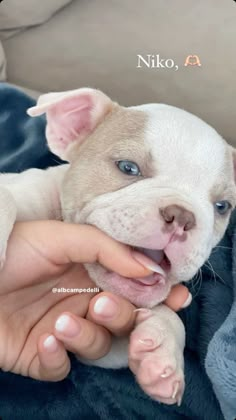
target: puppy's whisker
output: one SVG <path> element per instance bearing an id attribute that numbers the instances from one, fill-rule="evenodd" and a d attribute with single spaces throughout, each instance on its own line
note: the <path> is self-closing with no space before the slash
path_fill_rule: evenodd
<path id="1" fill-rule="evenodd" d="M 217 278 L 215 277 L 218 277 L 223 284 L 227 284 L 226 283 L 222 277 L 214 270 L 212 265 L 208 259 L 205 264 L 206 264 L 206 265 L 210 270 L 213 274 L 215 282 L 215 283 L 217 282 Z M 208 266 L 207 264 L 208 262 Z"/>
<path id="2" fill-rule="evenodd" d="M 216 285 L 216 275 L 212 265 L 208 259 L 205 264 L 206 266 L 210 271 L 213 275 L 213 279 L 214 279 Z"/>
<path id="3" fill-rule="evenodd" d="M 226 283 L 222 277 L 216 272 L 215 271 L 216 276 L 221 280 L 223 284 L 227 284 Z"/>
<path id="4" fill-rule="evenodd" d="M 60 165 L 61 163 L 61 162 L 59 159 L 58 161 L 56 157 L 55 157 L 51 160 L 54 162 Z"/>
<path id="5" fill-rule="evenodd" d="M 193 287 L 194 293 L 194 297 L 196 297 L 198 295 L 201 288 L 202 282 L 202 271 L 200 267 L 198 271 L 192 279 L 191 282 Z M 195 286 L 196 288 L 198 287 L 197 291 L 195 293 Z"/>

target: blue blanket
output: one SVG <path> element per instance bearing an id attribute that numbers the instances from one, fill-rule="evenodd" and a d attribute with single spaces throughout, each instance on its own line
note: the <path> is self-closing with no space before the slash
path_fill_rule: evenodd
<path id="1" fill-rule="evenodd" d="M 201 420 L 233 420 L 236 416 L 236 301 L 233 305 L 236 282 L 236 260 L 235 239 L 236 214 L 233 213 L 229 228 L 219 247 L 215 248 L 210 259 L 211 264 L 217 274 L 213 275 L 209 265 L 203 266 L 203 280 L 201 284 L 190 282 L 189 286 L 194 297 L 192 305 L 180 314 L 186 326 L 187 338 L 185 357 L 186 390 L 181 407 L 161 405 L 151 400 L 142 392 L 128 369 L 114 371 L 81 365 L 71 354 L 72 369 L 68 377 L 59 383 L 42 382 L 0 371 L 0 416 L 5 420 L 24 420 L 28 419 L 41 420 L 67 419 L 74 420 L 92 419 L 105 420 L 133 420 L 137 419 L 160 420 L 182 420 L 186 419 Z M 0 84 L 0 171 L 18 172 L 31 167 L 45 168 L 60 163 L 60 160 L 49 152 L 46 146 L 44 132 L 46 119 L 42 118 L 31 119 L 25 115 L 25 110 L 34 104 L 33 100 L 21 92 L 5 84 Z"/>

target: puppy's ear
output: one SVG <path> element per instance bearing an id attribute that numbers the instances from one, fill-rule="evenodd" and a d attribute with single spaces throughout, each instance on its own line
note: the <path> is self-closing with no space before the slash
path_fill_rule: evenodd
<path id="1" fill-rule="evenodd" d="M 45 94 L 39 97 L 37 105 L 27 110 L 28 115 L 34 117 L 46 113 L 47 122 L 46 133 L 48 144 L 53 153 L 64 159 L 68 159 L 68 154 L 73 145 L 80 143 L 92 132 L 112 109 L 114 105 L 110 98 L 98 90 L 87 88 L 83 88 L 71 91 Z"/>

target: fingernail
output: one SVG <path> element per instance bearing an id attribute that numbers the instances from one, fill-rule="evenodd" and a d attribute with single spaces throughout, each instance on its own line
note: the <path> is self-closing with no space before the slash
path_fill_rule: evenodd
<path id="1" fill-rule="evenodd" d="M 164 271 L 160 266 L 150 259 L 144 255 L 136 251 L 132 251 L 133 258 L 137 261 L 142 265 L 150 270 L 150 271 L 158 273 L 164 276 L 165 276 L 165 272 Z"/>
<path id="2" fill-rule="evenodd" d="M 57 340 L 56 339 L 53 335 L 50 335 L 44 340 L 43 345 L 46 350 L 51 353 L 56 352 L 58 348 Z"/>
<path id="3" fill-rule="evenodd" d="M 106 296 L 101 296 L 103 297 L 98 298 L 94 306 L 94 313 L 98 314 L 96 315 L 101 315 L 105 317 L 112 317 L 116 316 L 119 312 L 119 308 L 117 303 L 110 298 Z"/>
<path id="4" fill-rule="evenodd" d="M 192 296 L 190 292 L 187 299 L 182 306 L 182 308 L 186 308 L 187 307 L 191 304 L 192 300 Z"/>
<path id="5" fill-rule="evenodd" d="M 60 333 L 67 337 L 73 337 L 79 334 L 80 332 L 80 327 L 78 323 L 71 317 L 70 316 L 65 314 L 66 315 L 61 315 L 57 320 L 55 324 L 55 329 Z"/>

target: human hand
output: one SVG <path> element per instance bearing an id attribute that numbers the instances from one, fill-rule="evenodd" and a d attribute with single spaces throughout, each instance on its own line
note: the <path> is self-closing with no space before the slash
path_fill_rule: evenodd
<path id="1" fill-rule="evenodd" d="M 16 223 L 8 244 L 7 259 L 3 269 L 0 273 L 0 367 L 4 370 L 43 380 L 61 380 L 69 373 L 70 365 L 67 350 L 92 359 L 101 357 L 109 351 L 111 337 L 109 331 L 117 335 L 127 334 L 132 328 L 135 320 L 134 306 L 124 299 L 105 292 L 94 297 L 95 293 L 52 293 L 52 288 L 94 288 L 94 284 L 81 264 L 97 261 L 111 270 L 128 277 L 139 277 L 147 275 L 151 272 L 133 259 L 130 248 L 115 241 L 92 226 L 72 225 L 55 221 L 42 221 L 38 222 Z M 177 295 L 183 296 L 182 292 Z"/>

